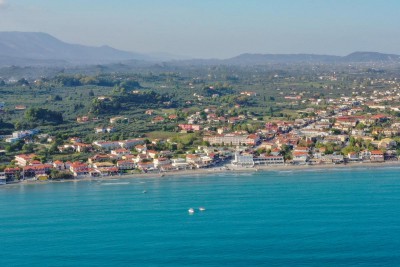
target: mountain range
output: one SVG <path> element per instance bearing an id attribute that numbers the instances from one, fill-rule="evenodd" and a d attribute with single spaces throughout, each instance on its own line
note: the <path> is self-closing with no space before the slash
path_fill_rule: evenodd
<path id="1" fill-rule="evenodd" d="M 26 32 L 0 32 L 0 65 L 45 65 L 62 64 L 92 64 L 109 63 L 127 60 L 149 60 L 148 56 L 137 53 L 129 52 L 118 50 L 108 46 L 94 47 L 65 43 L 46 33 Z"/>
<path id="2" fill-rule="evenodd" d="M 400 63 L 400 55 L 386 54 L 375 52 L 355 52 L 345 56 L 305 54 L 244 54 L 228 59 L 189 59 L 183 60 L 177 57 L 170 55 L 162 54 L 152 55 L 123 51 L 107 46 L 95 47 L 66 43 L 46 33 L 26 32 L 0 32 L 0 67 L 15 65 L 16 66 L 53 66 L 105 64 L 122 62 L 158 62 L 167 61 L 172 64 L 183 65 L 258 65 L 276 63 L 358 63 L 370 62 L 391 63 Z"/>

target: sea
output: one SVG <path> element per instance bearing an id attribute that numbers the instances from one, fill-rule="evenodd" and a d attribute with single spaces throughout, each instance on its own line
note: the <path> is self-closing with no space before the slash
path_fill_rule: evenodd
<path id="1" fill-rule="evenodd" d="M 0 186 L 0 266 L 216 266 L 400 266 L 400 168 L 396 167 L 379 168 L 319 169 L 283 171 L 264 171 L 244 173 L 227 173 L 123 179 L 37 184 L 23 184 Z M 195 210 L 191 215 L 188 211 L 189 207 Z"/>

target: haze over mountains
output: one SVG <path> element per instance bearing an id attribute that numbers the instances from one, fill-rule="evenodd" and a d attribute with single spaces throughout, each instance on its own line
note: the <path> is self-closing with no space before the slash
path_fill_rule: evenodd
<path id="1" fill-rule="evenodd" d="M 200 59 L 180 60 L 180 58 L 169 55 L 165 56 L 157 55 L 149 55 L 118 50 L 108 46 L 95 47 L 65 43 L 46 33 L 24 32 L 0 32 L 0 67 L 15 65 L 18 66 L 51 66 L 104 64 L 121 62 L 140 61 L 144 62 L 149 61 L 156 62 L 175 60 L 170 63 L 177 64 L 198 64 L 202 65 L 211 64 L 242 65 L 259 65 L 271 63 L 342 63 L 361 62 L 400 63 L 400 55 L 386 54 L 374 52 L 356 52 L 343 57 L 339 56 L 306 54 L 244 54 L 228 59 L 221 60 L 213 59 Z"/>

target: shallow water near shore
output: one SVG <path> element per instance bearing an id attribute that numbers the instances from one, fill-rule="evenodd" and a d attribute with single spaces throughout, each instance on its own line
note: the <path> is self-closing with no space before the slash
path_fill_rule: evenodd
<path id="1" fill-rule="evenodd" d="M 400 266 L 400 167 L 391 168 L 306 170 L 238 173 L 201 174 L 175 177 L 141 178 L 100 181 L 85 181 L 74 183 L 21 184 L 0 188 L 0 238 L 3 255 L 0 259 L 0 266 L 212 266 L 228 265 L 235 266 Z M 191 216 L 187 210 L 192 207 L 196 211 Z M 205 207 L 206 211 L 199 211 L 198 207 Z"/>

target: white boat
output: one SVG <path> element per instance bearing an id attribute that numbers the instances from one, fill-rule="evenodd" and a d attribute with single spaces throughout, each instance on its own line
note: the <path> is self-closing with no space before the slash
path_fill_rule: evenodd
<path id="1" fill-rule="evenodd" d="M 199 207 L 199 211 L 204 211 L 207 210 L 203 207 Z"/>
<path id="2" fill-rule="evenodd" d="M 195 212 L 193 208 L 189 208 L 188 210 L 189 214 L 193 214 Z"/>

